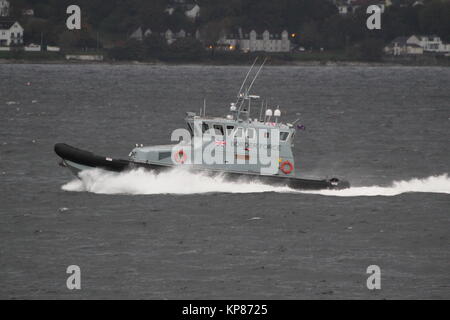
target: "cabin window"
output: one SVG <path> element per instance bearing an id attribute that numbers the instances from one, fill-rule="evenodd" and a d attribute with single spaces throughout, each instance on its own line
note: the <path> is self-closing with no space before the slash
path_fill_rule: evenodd
<path id="1" fill-rule="evenodd" d="M 190 131 L 192 137 L 194 134 L 194 133 L 191 123 L 188 122 L 187 124 L 188 126 L 189 131 Z"/>
<path id="2" fill-rule="evenodd" d="M 161 160 L 168 158 L 172 157 L 171 156 L 171 152 L 160 152 L 158 156 L 158 159 Z"/>
<path id="3" fill-rule="evenodd" d="M 222 125 L 214 125 L 215 134 L 218 135 L 224 136 L 224 130 Z"/>
<path id="4" fill-rule="evenodd" d="M 209 125 L 206 123 L 202 123 L 202 131 L 204 135 L 209 129 Z"/>
<path id="5" fill-rule="evenodd" d="M 234 130 L 235 126 L 229 125 L 226 127 L 227 133 L 229 136 L 233 130 Z"/>
<path id="6" fill-rule="evenodd" d="M 235 134 L 235 138 L 242 138 L 243 136 L 243 129 L 242 127 L 238 127 Z"/>
<path id="7" fill-rule="evenodd" d="M 289 133 L 290 132 L 280 132 L 280 140 L 282 141 L 286 141 L 288 139 Z"/>
<path id="8" fill-rule="evenodd" d="M 247 131 L 247 138 L 252 139 L 255 137 L 255 129 L 253 128 L 248 128 Z"/>

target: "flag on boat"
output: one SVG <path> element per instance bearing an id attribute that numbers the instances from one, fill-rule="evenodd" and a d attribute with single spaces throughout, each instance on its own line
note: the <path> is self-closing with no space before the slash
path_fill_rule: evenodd
<path id="1" fill-rule="evenodd" d="M 223 146 L 226 145 L 226 141 L 222 140 L 217 140 L 216 139 L 215 144 L 219 146 Z"/>

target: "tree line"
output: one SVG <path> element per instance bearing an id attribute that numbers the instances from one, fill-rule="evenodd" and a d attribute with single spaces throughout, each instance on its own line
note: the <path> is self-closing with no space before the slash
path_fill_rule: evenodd
<path id="1" fill-rule="evenodd" d="M 369 52 L 375 49 L 379 52 L 379 48 L 396 37 L 414 34 L 437 34 L 445 41 L 450 41 L 450 0 L 424 0 L 422 5 L 412 6 L 410 0 L 394 0 L 392 6 L 388 7 L 382 16 L 382 29 L 378 31 L 371 31 L 366 28 L 367 15 L 364 7 L 359 8 L 354 14 L 340 15 L 332 0 L 196 0 L 201 9 L 201 16 L 194 21 L 186 17 L 182 8 L 178 8 L 170 15 L 165 9 L 171 4 L 171 0 L 11 0 L 12 15 L 17 17 L 25 28 L 25 41 L 39 43 L 43 34 L 45 43 L 61 46 L 65 48 L 95 48 L 98 44 L 98 34 L 100 39 L 100 46 L 111 47 L 117 56 L 124 56 L 127 49 L 134 50 L 136 57 L 141 57 L 149 54 L 153 57 L 176 56 L 184 49 L 190 55 L 200 54 L 200 47 L 196 41 L 179 39 L 174 47 L 165 45 L 159 36 L 153 36 L 140 45 L 128 40 L 130 33 L 140 26 L 151 29 L 156 35 L 168 29 L 175 31 L 182 29 L 190 33 L 200 30 L 204 41 L 214 43 L 224 33 L 237 33 L 238 26 L 247 31 L 254 29 L 260 32 L 266 29 L 276 34 L 285 29 L 296 36 L 292 38 L 294 45 L 301 46 L 311 50 L 339 50 L 358 47 Z M 65 28 L 66 8 L 72 4 L 78 4 L 82 10 L 82 30 L 77 32 L 69 31 Z M 34 8 L 35 17 L 26 17 L 21 15 L 22 9 Z"/>

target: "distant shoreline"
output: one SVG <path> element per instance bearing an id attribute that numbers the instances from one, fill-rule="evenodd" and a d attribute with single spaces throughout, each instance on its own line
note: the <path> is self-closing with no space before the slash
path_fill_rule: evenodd
<path id="1" fill-rule="evenodd" d="M 247 65 L 241 61 L 191 61 L 170 62 L 158 61 L 151 62 L 139 61 L 113 61 L 109 60 L 101 61 L 70 61 L 62 59 L 52 60 L 38 59 L 40 60 L 26 59 L 0 59 L 0 64 L 52 64 L 81 65 L 143 65 L 166 66 L 192 65 L 209 66 L 236 66 Z M 345 67 L 352 66 L 383 67 L 383 66 L 398 67 L 404 66 L 407 67 L 449 67 L 450 63 L 422 63 L 402 61 L 380 61 L 376 62 L 354 61 L 322 61 L 318 60 L 314 61 L 300 61 L 272 61 L 268 66 L 322 66 L 324 67 L 339 66 Z"/>
<path id="2" fill-rule="evenodd" d="M 355 54 L 339 51 L 313 52 L 294 52 L 283 54 L 267 53 L 263 52 L 257 53 L 228 53 L 218 52 L 208 55 L 164 56 L 158 58 L 134 56 L 119 58 L 113 55 L 107 50 L 79 52 L 74 51 L 54 52 L 26 52 L 20 51 L 0 52 L 0 64 L 92 64 L 127 65 L 194 65 L 225 66 L 229 65 L 244 66 L 251 65 L 255 58 L 263 56 L 268 58 L 267 65 L 280 66 L 442 66 L 450 66 L 450 57 L 431 55 L 419 55 L 391 56 L 385 55 L 368 58 L 363 58 Z"/>

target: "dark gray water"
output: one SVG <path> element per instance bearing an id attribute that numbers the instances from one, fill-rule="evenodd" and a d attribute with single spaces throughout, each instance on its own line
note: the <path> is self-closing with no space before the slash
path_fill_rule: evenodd
<path id="1" fill-rule="evenodd" d="M 284 110 L 285 119 L 294 120 L 299 112 L 307 130 L 297 136 L 295 153 L 298 169 L 306 177 L 340 176 L 349 179 L 356 188 L 332 195 L 295 193 L 258 186 L 234 185 L 235 194 L 218 190 L 232 191 L 224 182 L 169 175 L 158 179 L 150 174 L 131 176 L 110 180 L 99 177 L 84 189 L 77 186 L 62 190 L 74 178 L 58 165 L 52 146 L 57 142 L 64 142 L 105 155 L 126 156 L 135 143 L 152 144 L 168 143 L 172 130 L 183 126 L 184 112 L 200 110 L 206 97 L 209 114 L 223 115 L 234 98 L 246 70 L 239 67 L 66 65 L 0 65 L 0 298 L 138 298 L 161 299 L 186 298 L 324 298 L 329 299 L 352 298 L 450 298 L 449 208 L 450 122 L 450 68 L 380 67 L 268 67 L 256 83 L 254 92 L 270 98 Z M 382 290 L 370 292 L 366 287 L 366 268 L 373 264 L 380 266 L 382 273 Z M 79 292 L 66 289 L 66 267 L 73 264 L 81 266 L 82 288 Z"/>

